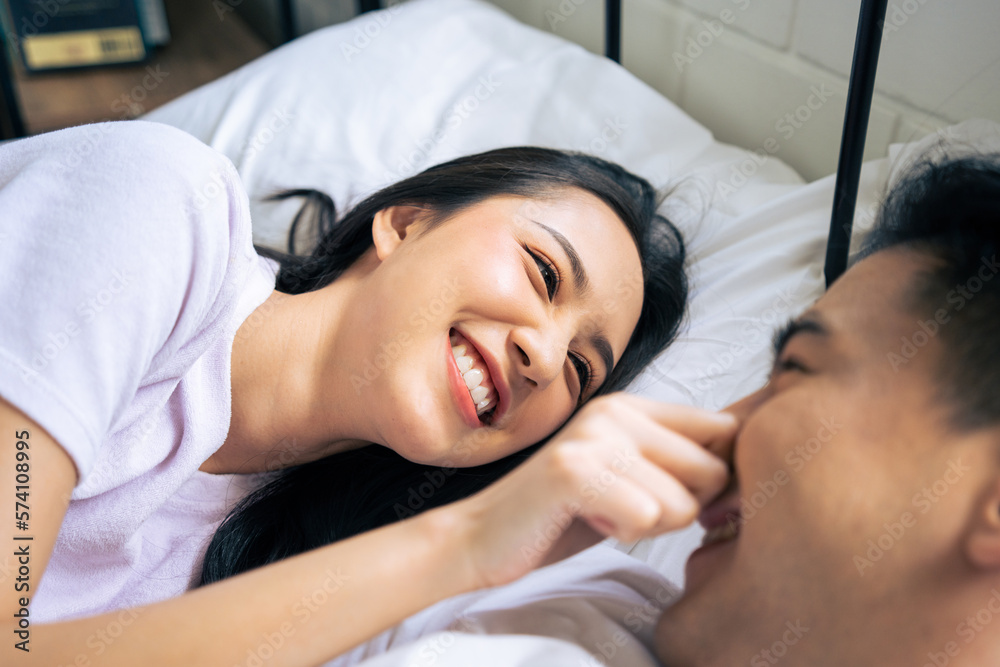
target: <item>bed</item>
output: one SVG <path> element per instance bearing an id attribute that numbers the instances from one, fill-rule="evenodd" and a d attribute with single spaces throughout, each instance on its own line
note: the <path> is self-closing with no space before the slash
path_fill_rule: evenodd
<path id="1" fill-rule="evenodd" d="M 703 126 L 609 59 L 596 56 L 574 44 L 521 24 L 482 0 L 416 0 L 308 34 L 144 117 L 184 129 L 232 159 L 249 191 L 256 243 L 282 248 L 297 202 L 267 202 L 267 196 L 285 188 L 313 188 L 329 193 L 342 210 L 382 186 L 452 157 L 507 145 L 531 144 L 587 151 L 622 164 L 660 187 L 674 189 L 662 209 L 683 231 L 690 247 L 692 292 L 689 315 L 681 337 L 630 388 L 647 397 L 717 409 L 757 388 L 767 376 L 771 331 L 821 296 L 835 187 L 844 206 L 835 225 L 842 235 L 828 266 L 846 263 L 851 221 L 855 248 L 872 224 L 880 194 L 912 154 L 948 141 L 1000 148 L 1000 125 L 970 121 L 913 144 L 892 146 L 887 156 L 860 165 L 860 151 L 849 157 L 857 167 L 857 196 L 832 176 L 808 184 L 778 158 L 720 143 Z M 656 611 L 671 602 L 683 585 L 683 564 L 702 536 L 699 527 L 635 544 L 605 543 L 504 588 L 444 601 L 333 661 L 328 666 L 402 667 L 412 665 L 656 665 L 650 646 Z"/>

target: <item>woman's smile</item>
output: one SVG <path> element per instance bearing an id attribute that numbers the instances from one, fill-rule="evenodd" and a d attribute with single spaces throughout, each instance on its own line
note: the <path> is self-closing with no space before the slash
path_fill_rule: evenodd
<path id="1" fill-rule="evenodd" d="M 485 353 L 480 351 L 474 343 L 453 328 L 448 332 L 452 355 L 449 365 L 449 375 L 455 385 L 452 366 L 461 378 L 461 386 L 455 387 L 461 411 L 471 426 L 475 421 L 475 427 L 492 424 L 494 420 L 500 417 L 504 403 L 501 399 L 502 395 L 509 392 L 504 391 L 505 382 L 501 373 L 495 370 L 497 364 L 490 364 Z M 472 419 L 468 419 L 470 401 L 472 405 Z M 469 400 L 464 400 L 467 395 Z"/>

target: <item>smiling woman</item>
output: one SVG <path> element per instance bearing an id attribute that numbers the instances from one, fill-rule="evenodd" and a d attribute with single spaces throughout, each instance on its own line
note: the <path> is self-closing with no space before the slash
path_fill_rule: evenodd
<path id="1" fill-rule="evenodd" d="M 282 194 L 308 198 L 290 232 L 289 254 L 266 252 L 281 263 L 276 288 L 287 294 L 321 294 L 347 282 L 364 280 L 364 289 L 335 309 L 351 315 L 326 328 L 331 339 L 318 347 L 335 352 L 302 372 L 317 375 L 315 386 L 326 387 L 315 422 L 343 423 L 352 417 L 369 429 L 368 441 L 341 444 L 339 453 L 286 471 L 242 502 L 211 540 L 201 580 L 207 583 L 458 500 L 489 484 L 527 458 L 591 396 L 621 389 L 675 336 L 686 302 L 683 242 L 671 224 L 655 213 L 657 200 L 650 185 L 617 166 L 594 157 L 532 147 L 493 150 L 441 164 L 372 195 L 338 220 L 331 200 L 315 190 Z M 312 222 L 318 241 L 310 256 L 293 255 L 298 226 Z M 358 382 L 377 358 L 378 374 Z M 330 310 L 329 300 L 311 302 Z"/>
<path id="2" fill-rule="evenodd" d="M 139 121 L 84 127 L 28 138 L 0 148 L 0 305 L 18 317 L 18 327 L 0 327 L 0 431 L 26 443 L 18 461 L 0 460 L 0 495 L 10 497 L 30 469 L 30 506 L 23 528 L 0 522 L 0 541 L 11 543 L 30 527 L 30 578 L 16 596 L 0 597 L 0 634 L 24 640 L 20 647 L 0 646 L 0 662 L 43 666 L 76 663 L 95 634 L 128 616 L 128 631 L 99 651 L 104 665 L 234 665 L 293 617 L 295 640 L 282 645 L 282 663 L 304 667 L 336 656 L 434 602 L 464 592 L 505 583 L 611 536 L 629 540 L 685 525 L 726 482 L 726 466 L 713 454 L 733 435 L 730 417 L 652 403 L 612 391 L 622 388 L 675 336 L 685 305 L 684 244 L 676 229 L 656 212 L 658 200 L 649 184 L 603 159 L 540 148 L 505 148 L 450 161 L 379 191 L 337 219 L 331 200 L 312 190 L 288 193 L 308 198 L 296 224 L 316 223 L 316 244 L 308 256 L 254 251 L 246 195 L 232 162 L 177 129 Z M 312 605 L 300 620 L 301 603 L 320 593 L 330 604 Z M 553 534 L 553 516 L 559 536 L 539 548 L 534 536 Z M 96 299 L 102 308 L 94 315 L 80 308 Z M 588 481 L 614 479 L 595 493 Z"/>

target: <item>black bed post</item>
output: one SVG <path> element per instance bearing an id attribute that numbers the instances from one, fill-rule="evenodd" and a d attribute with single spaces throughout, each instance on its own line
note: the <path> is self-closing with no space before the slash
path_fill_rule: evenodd
<path id="1" fill-rule="evenodd" d="M 620 64 L 621 52 L 621 21 L 622 11 L 621 0 L 605 0 L 605 56 Z"/>
<path id="2" fill-rule="evenodd" d="M 297 30 L 295 14 L 294 0 L 279 0 L 278 10 L 279 12 L 279 20 L 283 43 L 287 43 L 297 37 Z"/>
<path id="3" fill-rule="evenodd" d="M 11 63 L 8 63 L 8 53 L 4 35 L 0 32 L 0 140 L 24 137 L 25 129 L 21 114 L 16 88 L 14 84 Z"/>
<path id="4" fill-rule="evenodd" d="M 846 270 L 859 181 L 881 42 L 881 33 L 888 0 L 862 0 L 849 86 L 835 188 L 824 270 L 827 288 Z"/>

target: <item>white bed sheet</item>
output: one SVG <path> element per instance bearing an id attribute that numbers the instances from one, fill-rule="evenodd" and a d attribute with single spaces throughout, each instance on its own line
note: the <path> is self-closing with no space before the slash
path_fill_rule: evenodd
<path id="1" fill-rule="evenodd" d="M 351 667 L 358 664 L 373 667 L 452 665 L 502 666 L 529 665 L 617 665 L 632 667 L 656 667 L 652 645 L 653 633 L 660 610 L 675 600 L 680 590 L 650 567 L 605 545 L 598 545 L 558 564 L 534 572 L 508 586 L 466 594 L 445 601 L 415 615 L 337 659 L 326 663 L 325 667 Z"/>
<path id="2" fill-rule="evenodd" d="M 310 187 L 329 193 L 343 210 L 370 192 L 439 161 L 500 146 L 530 144 L 588 151 L 620 163 L 658 185 L 677 187 L 662 209 L 679 225 L 688 240 L 692 281 L 690 316 L 680 339 L 632 386 L 633 391 L 662 400 L 719 408 L 759 387 L 767 372 L 772 329 L 808 306 L 823 290 L 822 264 L 833 190 L 833 176 L 807 185 L 774 154 L 747 151 L 715 142 L 707 130 L 625 70 L 570 43 L 517 22 L 481 0 L 418 0 L 307 35 L 145 116 L 181 128 L 231 157 L 250 192 L 255 241 L 281 248 L 297 202 L 265 203 L 265 196 L 288 187 Z M 443 602 L 328 665 L 344 667 L 392 648 L 392 652 L 365 662 L 366 667 L 596 664 L 642 666 L 650 663 L 648 626 L 633 634 L 638 643 L 611 656 L 596 649 L 595 637 L 612 637 L 624 627 L 629 604 L 651 604 L 667 580 L 682 584 L 684 560 L 700 539 L 701 530 L 696 527 L 672 535 L 616 547 L 649 564 L 660 575 L 604 546 L 532 575 L 509 588 Z M 865 165 L 855 224 L 861 232 L 869 228 L 883 186 L 913 147 L 894 146 L 888 157 Z M 943 138 L 1000 147 L 1000 127 L 984 121 L 950 129 Z M 462 610 L 490 619 L 479 628 L 500 638 L 453 626 Z M 607 570 L 608 589 L 594 584 L 592 574 Z M 609 589 L 624 606 L 600 603 Z M 619 574 L 630 583 L 615 586 Z M 418 634 L 425 639 L 403 646 Z M 539 599 L 550 593 L 560 601 Z M 575 602 L 563 594 L 575 590 Z"/>

